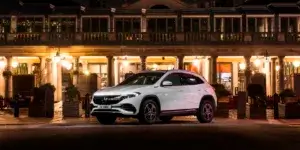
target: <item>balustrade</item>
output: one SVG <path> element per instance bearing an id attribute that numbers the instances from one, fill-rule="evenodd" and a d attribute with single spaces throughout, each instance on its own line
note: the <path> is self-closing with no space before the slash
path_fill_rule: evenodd
<path id="1" fill-rule="evenodd" d="M 231 33 L 217 32 L 213 33 L 207 32 L 156 32 L 130 33 L 126 32 L 122 33 L 98 32 L 84 32 L 80 33 L 64 32 L 57 33 L 26 33 L 6 34 L 4 33 L 0 34 L 0 44 L 3 45 L 69 45 L 77 44 L 82 45 L 103 45 L 107 44 L 112 45 L 146 45 L 157 44 L 166 45 L 170 44 L 179 45 L 188 45 L 195 44 L 193 45 L 213 44 L 211 45 L 220 44 L 265 44 L 295 44 L 300 43 L 300 33 L 279 33 L 269 32 L 251 33 L 247 32 L 241 33 Z"/>

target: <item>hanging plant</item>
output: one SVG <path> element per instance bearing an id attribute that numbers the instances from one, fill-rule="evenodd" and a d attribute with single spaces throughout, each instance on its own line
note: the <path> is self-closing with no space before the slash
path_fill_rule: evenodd
<path id="1" fill-rule="evenodd" d="M 2 71 L 4 72 L 2 73 L 4 78 L 8 78 L 8 77 L 12 76 L 12 72 L 8 70 L 4 70 L 6 71 Z"/>

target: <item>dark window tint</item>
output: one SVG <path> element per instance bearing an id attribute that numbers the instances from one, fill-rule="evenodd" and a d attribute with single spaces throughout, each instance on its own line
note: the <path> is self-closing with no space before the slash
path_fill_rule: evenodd
<path id="1" fill-rule="evenodd" d="M 181 85 L 180 78 L 179 74 L 175 73 L 173 73 L 169 75 L 164 79 L 164 81 L 168 81 L 172 82 L 173 87 L 174 86 L 178 86 Z"/>
<path id="2" fill-rule="evenodd" d="M 125 80 L 121 83 L 118 85 L 151 85 L 156 83 L 164 74 L 165 73 L 158 72 L 160 73 L 156 72 L 158 73 L 141 73 L 135 74 L 131 76 Z"/>
<path id="3" fill-rule="evenodd" d="M 190 74 L 186 74 L 182 73 L 180 74 L 180 78 L 182 85 L 195 85 L 204 83 L 203 80 L 202 80 L 198 77 Z"/>

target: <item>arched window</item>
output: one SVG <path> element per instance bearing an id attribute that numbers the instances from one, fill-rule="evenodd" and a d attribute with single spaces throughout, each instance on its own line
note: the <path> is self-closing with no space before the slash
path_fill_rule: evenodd
<path id="1" fill-rule="evenodd" d="M 164 5 L 155 5 L 151 7 L 149 8 L 151 9 L 170 9 L 168 6 Z"/>

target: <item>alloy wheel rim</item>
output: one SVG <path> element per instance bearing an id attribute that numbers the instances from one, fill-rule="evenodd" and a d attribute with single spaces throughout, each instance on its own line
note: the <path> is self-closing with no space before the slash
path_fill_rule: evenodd
<path id="1" fill-rule="evenodd" d="M 207 103 L 205 104 L 204 105 L 202 110 L 202 114 L 204 118 L 204 119 L 209 120 L 211 120 L 213 116 L 213 108 L 211 104 Z"/>
<path id="2" fill-rule="evenodd" d="M 144 113 L 145 119 L 149 121 L 149 122 L 153 122 L 156 121 L 156 117 L 157 111 L 156 107 L 153 103 L 150 103 L 146 104 L 146 105 L 144 109 Z"/>

